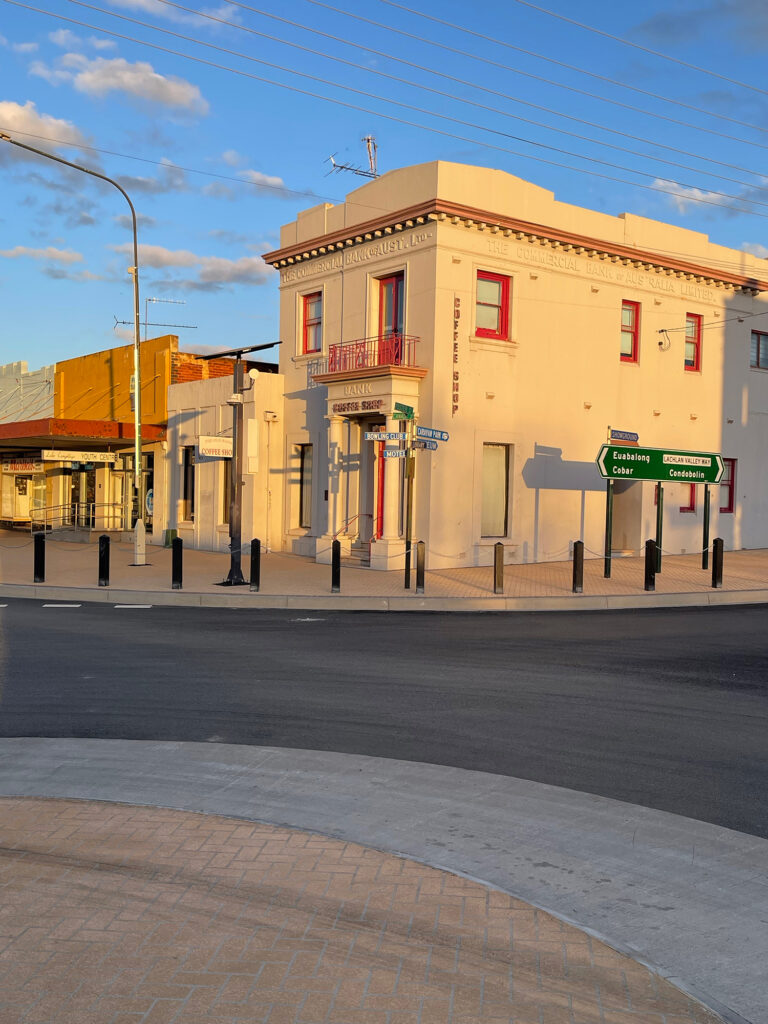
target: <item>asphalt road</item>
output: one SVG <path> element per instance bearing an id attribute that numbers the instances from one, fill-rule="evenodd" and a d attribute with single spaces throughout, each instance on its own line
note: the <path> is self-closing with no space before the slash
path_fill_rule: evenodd
<path id="1" fill-rule="evenodd" d="M 0 612 L 0 735 L 213 741 L 339 751 L 442 764 L 503 774 L 616 798 L 768 837 L 768 612 L 765 607 L 519 615 L 318 613 L 218 609 L 117 608 L 109 604 L 46 608 L 39 602 L 10 601 Z"/>

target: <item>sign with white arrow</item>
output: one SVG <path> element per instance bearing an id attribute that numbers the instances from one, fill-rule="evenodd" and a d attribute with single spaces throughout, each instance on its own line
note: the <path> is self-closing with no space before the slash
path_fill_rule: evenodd
<path id="1" fill-rule="evenodd" d="M 721 454 L 603 444 L 596 460 L 600 475 L 606 479 L 629 479 L 668 482 L 699 483 L 718 483 L 723 473 L 723 462 Z"/>
<path id="2" fill-rule="evenodd" d="M 448 432 L 442 430 L 416 425 L 416 437 L 418 438 L 429 439 L 439 441 L 449 441 L 449 436 Z"/>

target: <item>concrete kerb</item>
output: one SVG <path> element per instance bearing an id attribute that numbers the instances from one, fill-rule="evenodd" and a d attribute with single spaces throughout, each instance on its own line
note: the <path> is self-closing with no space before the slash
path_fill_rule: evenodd
<path id="1" fill-rule="evenodd" d="M 345 594 L 273 595 L 253 593 L 244 588 L 224 593 L 211 593 L 187 591 L 147 591 L 89 587 L 66 587 L 38 584 L 0 584 L 0 598 L 108 604 L 113 603 L 139 603 L 159 606 L 334 611 L 423 612 L 547 612 L 709 607 L 762 604 L 768 603 L 768 589 L 755 590 L 613 595 L 584 595 L 536 597 L 472 597 L 384 596 Z"/>

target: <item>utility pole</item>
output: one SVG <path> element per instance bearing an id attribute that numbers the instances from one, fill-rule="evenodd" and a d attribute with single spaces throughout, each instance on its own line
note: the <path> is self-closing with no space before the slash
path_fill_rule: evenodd
<path id="1" fill-rule="evenodd" d="M 139 274 L 136 212 L 129 196 L 119 183 L 106 175 L 16 140 L 4 132 L 0 132 L 0 140 L 40 156 L 77 170 L 111 184 L 121 193 L 129 205 L 132 221 L 134 265 L 128 270 L 133 279 L 134 315 L 134 384 L 135 388 L 134 407 L 134 487 L 137 510 L 136 530 L 134 536 L 134 565 L 145 565 L 143 509 L 141 499 L 142 462 L 141 457 L 141 394 Z"/>
<path id="2" fill-rule="evenodd" d="M 233 445 L 233 463 L 230 478 L 229 526 L 230 546 L 230 567 L 228 575 L 221 585 L 226 586 L 246 585 L 241 566 L 242 528 L 243 439 L 244 427 L 244 368 L 242 360 L 243 354 L 273 348 L 283 342 L 275 342 L 229 350 L 195 357 L 202 360 L 209 360 L 234 356 L 233 379 L 233 392 L 228 402 L 232 407 L 233 413 L 232 433 Z"/>

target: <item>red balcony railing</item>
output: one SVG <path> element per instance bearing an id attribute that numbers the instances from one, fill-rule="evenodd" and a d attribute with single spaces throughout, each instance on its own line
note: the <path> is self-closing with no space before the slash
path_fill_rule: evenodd
<path id="1" fill-rule="evenodd" d="M 314 371 L 331 373 L 389 365 L 400 366 L 415 366 L 416 345 L 419 341 L 418 337 L 395 333 L 331 344 L 328 351 L 327 368 Z"/>

